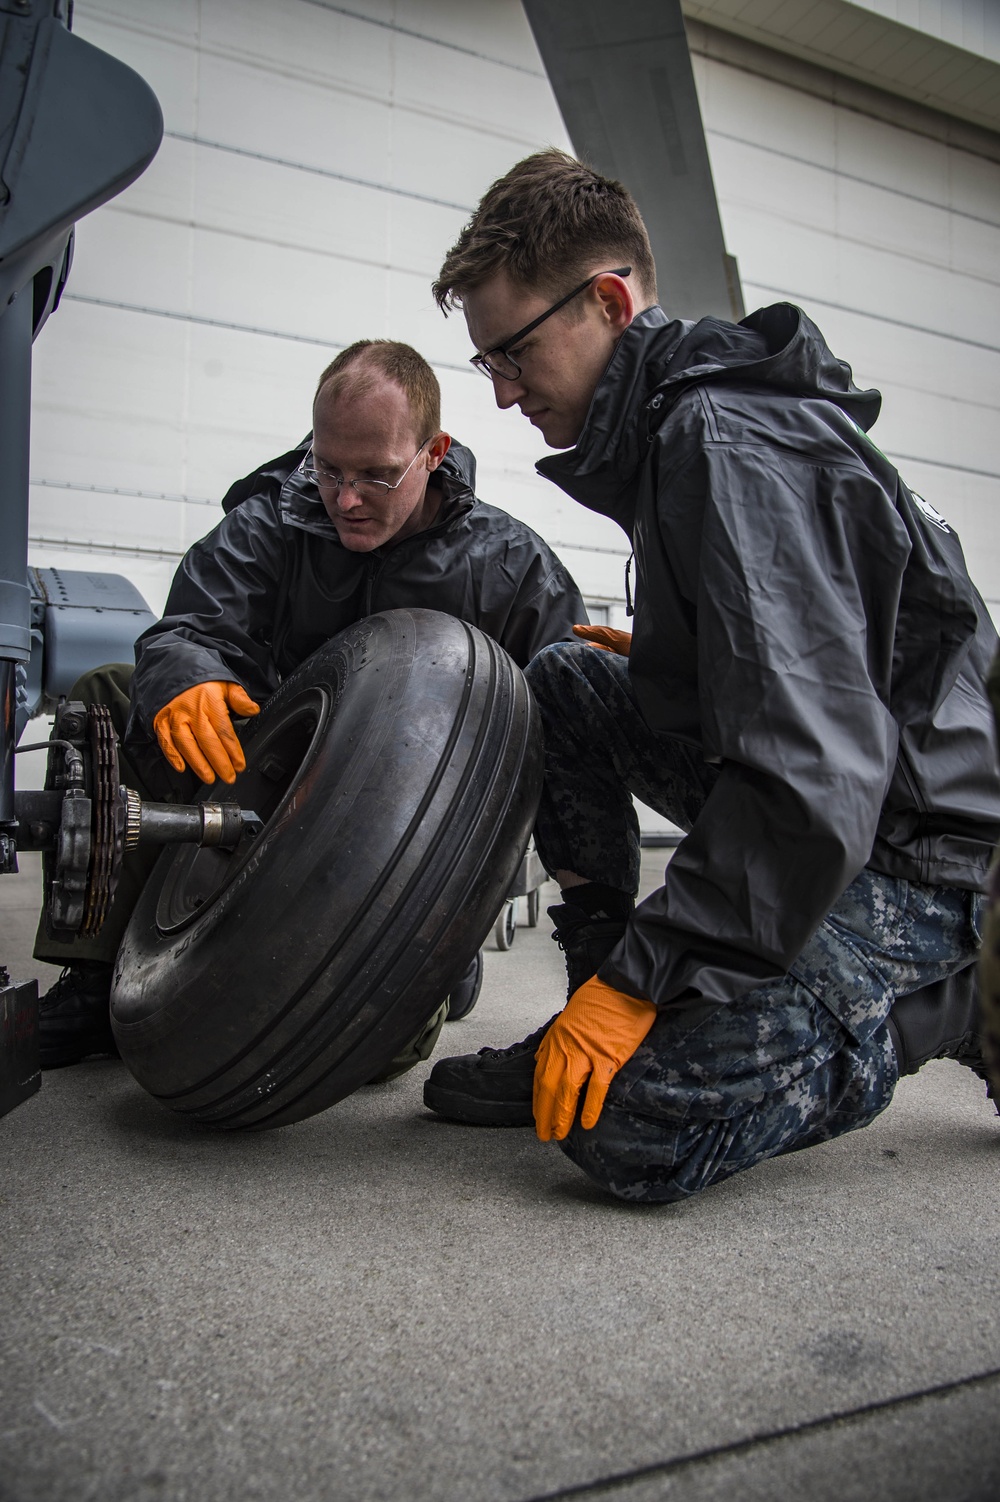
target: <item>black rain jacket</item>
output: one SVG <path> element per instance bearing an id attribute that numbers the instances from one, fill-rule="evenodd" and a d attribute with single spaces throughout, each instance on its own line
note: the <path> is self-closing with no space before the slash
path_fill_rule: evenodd
<path id="1" fill-rule="evenodd" d="M 985 677 L 998 637 L 969 578 L 958 538 L 934 508 L 911 492 L 866 434 L 881 409 L 877 391 L 861 392 L 804 313 L 783 303 L 754 313 L 739 324 L 670 321 L 658 306 L 639 316 L 622 338 L 597 390 L 577 448 L 542 460 L 536 467 L 579 502 L 616 520 L 633 541 L 637 578 L 630 676 L 650 728 L 696 746 L 719 773 L 700 816 L 667 867 L 664 885 L 638 907 L 623 940 L 599 973 L 609 984 L 662 1005 L 681 999 L 729 1000 L 787 971 L 828 910 L 863 867 L 921 883 L 980 888 L 1000 829 L 1000 788 Z"/>
<path id="2" fill-rule="evenodd" d="M 217 527 L 188 551 L 176 571 L 162 618 L 138 638 L 127 744 L 139 750 L 153 740 L 153 718 L 174 696 L 201 682 L 223 679 L 239 682 L 258 703 L 270 695 L 284 678 L 336 632 L 372 613 L 399 607 L 422 607 L 449 613 L 477 626 L 499 642 L 522 668 L 541 647 L 572 636 L 571 624 L 587 620 L 586 610 L 572 577 L 539 536 L 506 512 L 479 501 L 474 494 L 475 456 L 456 443 L 432 478 L 444 492 L 436 523 L 392 547 L 357 554 L 343 547 L 315 487 L 297 469 L 309 446 L 308 440 L 233 486 L 222 503 L 227 514 Z"/>

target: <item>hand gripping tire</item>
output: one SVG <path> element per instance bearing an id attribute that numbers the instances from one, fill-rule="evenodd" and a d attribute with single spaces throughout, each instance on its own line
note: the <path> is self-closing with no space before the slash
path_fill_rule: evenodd
<path id="1" fill-rule="evenodd" d="M 111 1005 L 113 1030 L 123 1058 L 138 1082 L 165 1105 L 202 1123 L 228 1129 L 279 1127 L 321 1111 L 371 1079 L 413 1038 L 470 966 L 514 877 L 532 826 L 541 788 L 542 754 L 537 714 L 522 674 L 497 644 L 467 623 L 429 610 L 394 610 L 364 620 L 333 638 L 286 680 L 242 733 L 248 767 L 227 795 L 265 820 L 264 830 L 230 854 L 186 845 L 162 854 L 135 910 L 117 958 Z M 203 796 L 219 797 L 218 783 Z"/>

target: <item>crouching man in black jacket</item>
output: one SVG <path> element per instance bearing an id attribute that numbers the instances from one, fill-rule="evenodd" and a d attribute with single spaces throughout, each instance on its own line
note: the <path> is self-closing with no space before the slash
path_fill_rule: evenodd
<path id="1" fill-rule="evenodd" d="M 867 1125 L 890 1101 L 898 1076 L 933 1057 L 957 1058 L 984 1077 L 973 984 L 989 852 L 1000 828 L 1000 792 L 984 677 L 997 639 L 948 522 L 908 487 L 866 434 L 879 413 L 879 393 L 860 391 L 804 313 L 786 304 L 764 309 L 739 323 L 672 321 L 656 303 L 655 269 L 639 211 L 625 190 L 554 150 L 523 161 L 490 189 L 444 264 L 435 290 L 440 306 L 461 304 L 481 368 L 501 408 L 518 407 L 559 453 L 537 467 L 582 505 L 615 518 L 632 541 L 636 568 L 634 631 L 546 649 L 528 669 L 546 733 L 546 784 L 535 836 L 540 856 L 563 890 L 553 912 L 569 971 L 569 1004 L 520 1045 L 437 1063 L 424 1089 L 429 1106 L 460 1121 L 535 1125 L 598 1182 L 626 1200 L 677 1201 L 762 1160 Z M 687 830 L 658 891 L 636 907 L 640 852 L 630 790 Z"/>
<path id="2" fill-rule="evenodd" d="M 441 430 L 439 384 L 429 364 L 408 345 L 383 340 L 358 342 L 340 353 L 322 374 L 315 399 L 312 434 L 299 447 L 234 485 L 223 502 L 225 520 L 186 554 L 175 575 L 162 619 L 138 639 L 134 676 L 121 664 L 98 670 L 76 685 L 70 697 L 108 704 L 123 740 L 123 780 L 151 799 L 187 799 L 201 782 L 233 782 L 246 763 L 231 719 L 252 716 L 281 681 L 333 635 L 368 614 L 399 607 L 425 607 L 460 617 L 494 637 L 523 668 L 542 647 L 572 636 L 572 625 L 587 618 L 578 589 L 556 556 L 535 533 L 508 514 L 475 498 L 475 457 Z M 58 1067 L 95 1054 L 116 1053 L 108 1011 L 113 960 L 154 857 L 137 851 L 127 859 L 110 915 L 97 938 L 62 945 L 39 933 L 35 957 L 68 966 L 40 1005 L 42 1068 Z M 443 1007 L 395 1070 L 428 1055 L 444 1016 Z"/>

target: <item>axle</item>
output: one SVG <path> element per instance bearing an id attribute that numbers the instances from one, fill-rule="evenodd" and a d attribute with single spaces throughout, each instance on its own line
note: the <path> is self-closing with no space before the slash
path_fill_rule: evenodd
<path id="1" fill-rule="evenodd" d="M 255 835 L 262 824 L 256 814 L 231 803 L 171 804 L 142 800 L 134 790 L 120 786 L 120 796 L 125 806 L 124 850 L 140 847 L 184 843 L 234 849 L 244 834 Z M 56 851 L 67 812 L 64 800 L 72 797 L 74 790 L 60 791 L 38 791 L 18 792 L 14 794 L 15 841 L 18 851 Z"/>

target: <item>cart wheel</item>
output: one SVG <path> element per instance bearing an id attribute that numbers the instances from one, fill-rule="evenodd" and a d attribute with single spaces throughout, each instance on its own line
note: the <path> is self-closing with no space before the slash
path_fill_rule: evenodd
<path id="1" fill-rule="evenodd" d="M 497 949 L 501 951 L 509 950 L 513 943 L 516 931 L 517 917 L 517 898 L 506 900 L 493 930 Z"/>
<path id="2" fill-rule="evenodd" d="M 528 926 L 534 928 L 538 926 L 540 910 L 540 889 L 536 888 L 527 894 L 527 918 Z"/>

